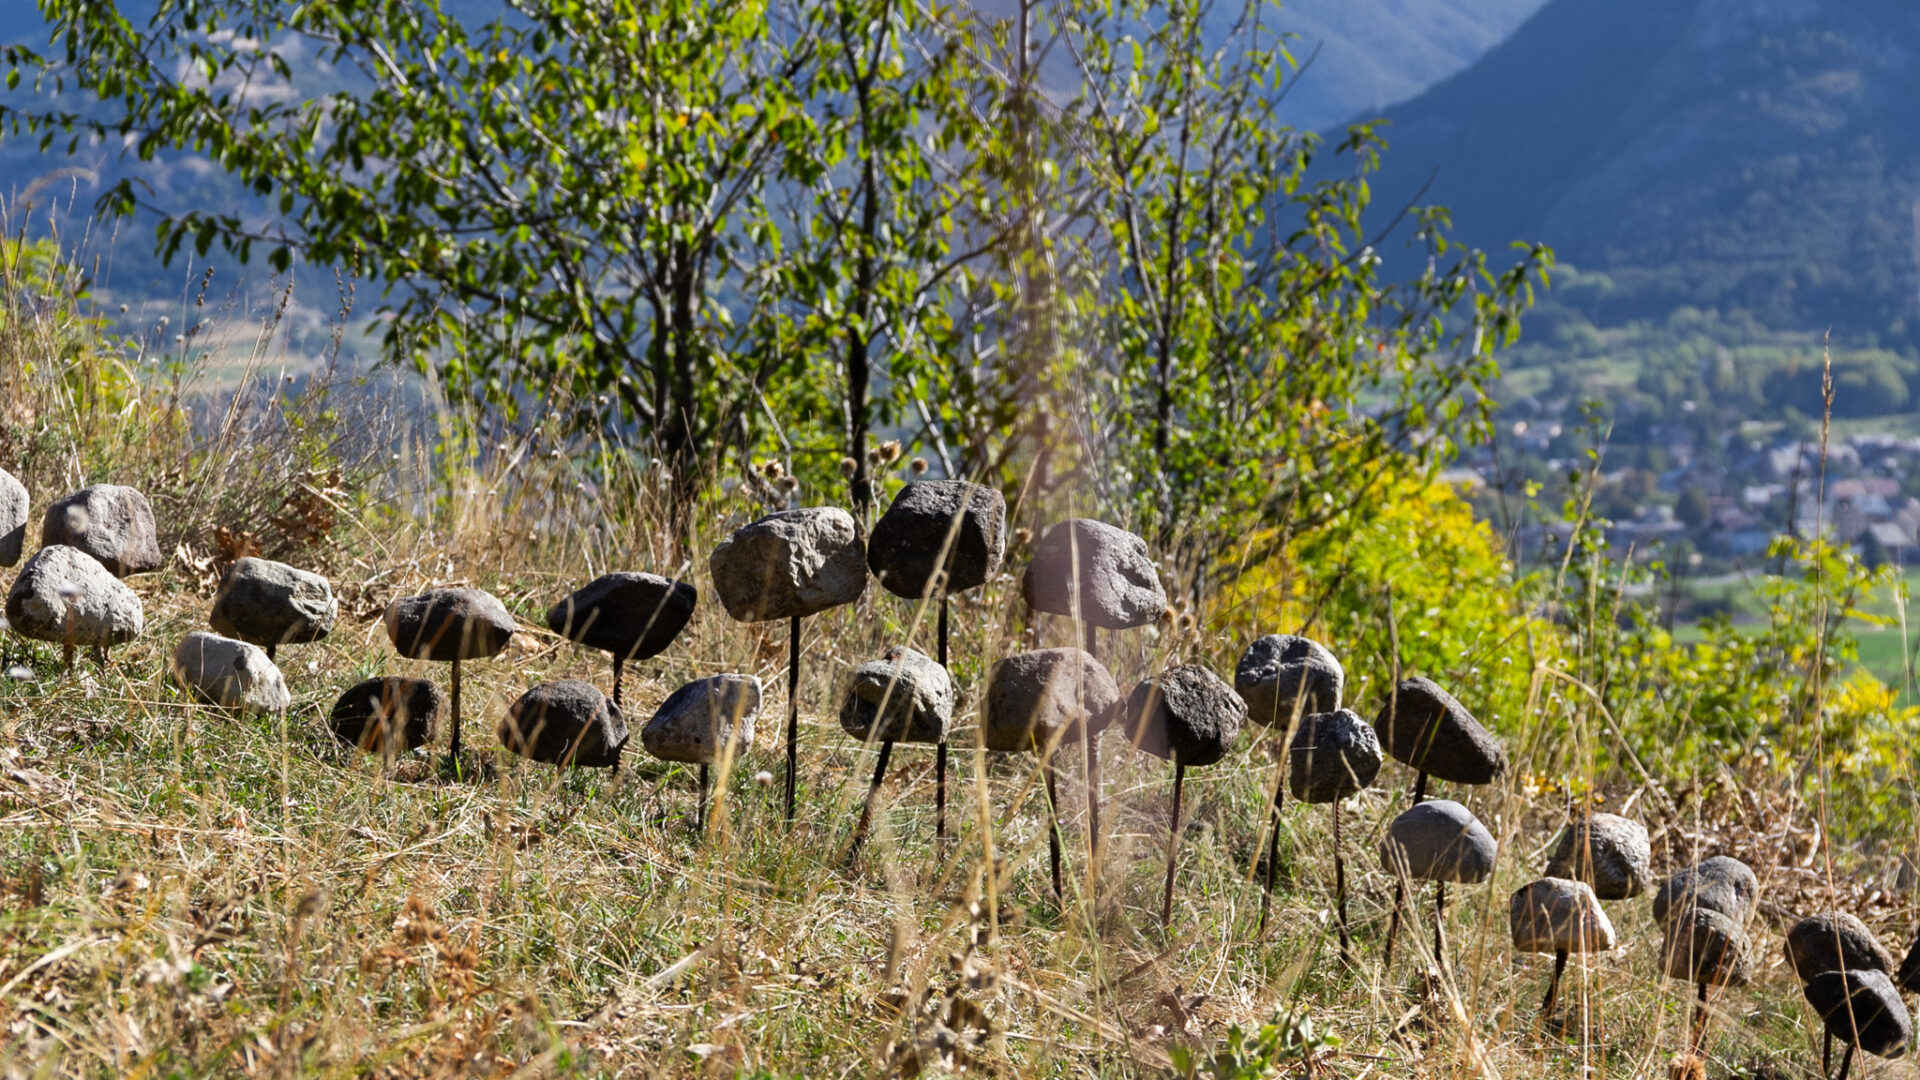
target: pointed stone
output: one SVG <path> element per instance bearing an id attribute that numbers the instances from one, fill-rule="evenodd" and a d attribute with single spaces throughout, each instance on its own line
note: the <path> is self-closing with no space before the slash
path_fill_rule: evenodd
<path id="1" fill-rule="evenodd" d="M 755 720 L 762 703 L 762 687 L 759 678 L 743 674 L 722 674 L 685 684 L 671 694 L 642 729 L 643 746 L 651 755 L 662 760 L 698 764 L 718 764 L 728 752 L 729 745 L 736 756 L 753 742 Z"/>
<path id="2" fill-rule="evenodd" d="M 210 625 L 217 633 L 264 647 L 324 640 L 336 621 L 338 605 L 326 577 L 277 562 L 253 557 L 240 559 L 225 574 L 209 615 Z"/>
<path id="3" fill-rule="evenodd" d="M 1549 876 L 1524 886 L 1511 895 L 1509 907 L 1510 930 L 1516 951 L 1551 954 L 1560 952 L 1577 953 L 1609 951 L 1616 947 L 1615 930 L 1591 888 L 1586 883 Z"/>
<path id="4" fill-rule="evenodd" d="M 221 707 L 280 714 L 290 708 L 291 698 L 281 672 L 259 646 L 197 630 L 186 635 L 174 652 L 171 669 L 176 680 L 201 700 Z"/>
<path id="5" fill-rule="evenodd" d="M 10 567 L 16 565 L 23 554 L 27 525 L 30 513 L 30 496 L 24 485 L 10 473 L 0 470 L 0 566 Z"/>
<path id="6" fill-rule="evenodd" d="M 1895 1058 L 1903 1055 L 1912 1039 L 1911 1018 L 1898 990 L 1884 972 L 1873 970 L 1829 971 L 1810 980 L 1803 989 L 1805 999 L 1822 1019 L 1826 1031 L 1841 1041 L 1879 1057 Z"/>
<path id="7" fill-rule="evenodd" d="M 1389 755 L 1413 768 L 1442 781 L 1475 785 L 1491 783 L 1505 774 L 1508 764 L 1504 748 L 1454 697 L 1427 678 L 1416 677 L 1403 680 L 1373 722 Z"/>
<path id="8" fill-rule="evenodd" d="M 69 620 L 74 645 L 103 648 L 134 640 L 144 629 L 144 613 L 141 598 L 90 555 L 70 546 L 41 547 L 26 563 L 10 588 L 4 612 L 11 630 L 27 638 L 62 644 L 69 640 Z"/>

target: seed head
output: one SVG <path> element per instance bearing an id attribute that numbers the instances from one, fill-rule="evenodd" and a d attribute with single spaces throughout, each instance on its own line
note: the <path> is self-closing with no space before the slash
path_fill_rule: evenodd
<path id="1" fill-rule="evenodd" d="M 789 475 L 782 478 L 780 483 L 783 490 L 790 492 L 796 491 L 800 486 L 799 478 Z"/>
<path id="2" fill-rule="evenodd" d="M 777 480 L 783 475 L 784 469 L 779 459 L 770 459 L 763 464 L 762 471 L 768 479 Z"/>
<path id="3" fill-rule="evenodd" d="M 858 470 L 858 463 L 852 456 L 844 457 L 840 463 L 840 472 L 845 476 L 852 476 Z"/>
<path id="4" fill-rule="evenodd" d="M 762 770 L 755 774 L 754 779 L 755 783 L 762 787 L 768 787 L 772 784 L 774 777 L 770 771 Z"/>
<path id="5" fill-rule="evenodd" d="M 1027 527 L 1021 527 L 1016 529 L 1013 535 L 1013 542 L 1015 546 L 1021 546 L 1030 543 L 1033 537 L 1033 533 L 1031 529 Z"/>
<path id="6" fill-rule="evenodd" d="M 883 455 L 885 462 L 890 464 L 898 460 L 902 454 L 902 446 L 899 440 L 887 440 L 880 445 L 880 450 Z"/>
<path id="7" fill-rule="evenodd" d="M 910 468 L 913 474 L 917 475 L 924 474 L 930 466 L 924 457 L 915 456 L 910 463 Z"/>

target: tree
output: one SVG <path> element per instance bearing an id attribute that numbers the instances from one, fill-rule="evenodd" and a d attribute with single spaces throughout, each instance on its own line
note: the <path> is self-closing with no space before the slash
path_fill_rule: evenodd
<path id="1" fill-rule="evenodd" d="M 1696 486 L 1687 486 L 1679 495 L 1674 510 L 1675 518 L 1690 529 L 1696 530 L 1705 526 L 1711 520 L 1712 510 L 1710 501 L 1704 490 Z"/>

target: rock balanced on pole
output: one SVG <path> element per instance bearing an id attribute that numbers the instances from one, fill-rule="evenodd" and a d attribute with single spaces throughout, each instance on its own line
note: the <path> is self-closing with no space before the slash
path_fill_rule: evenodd
<path id="1" fill-rule="evenodd" d="M 1170 929 L 1173 888 L 1181 823 L 1181 802 L 1186 768 L 1212 765 L 1226 756 L 1246 718 L 1246 705 L 1225 682 L 1209 670 L 1193 663 L 1170 668 L 1137 684 L 1129 694 L 1124 713 L 1129 741 L 1139 750 L 1175 764 L 1175 774 L 1162 913 L 1163 929 Z"/>
<path id="2" fill-rule="evenodd" d="M 442 691 L 429 680 L 390 676 L 371 678 L 353 686 L 339 696 L 329 716 L 329 728 L 338 740 L 371 754 L 391 758 L 430 744 L 436 735 L 446 699 Z"/>
<path id="3" fill-rule="evenodd" d="M 1313 714 L 1302 719 L 1289 744 L 1286 778 L 1296 799 L 1311 804 L 1332 804 L 1337 929 L 1342 962 L 1351 962 L 1351 946 L 1347 915 L 1344 858 L 1342 850 L 1340 804 L 1347 797 L 1371 787 L 1384 761 L 1377 735 L 1366 721 L 1350 710 L 1343 709 Z"/>
<path id="4" fill-rule="evenodd" d="M 209 614 L 209 624 L 216 633 L 261 647 L 269 660 L 275 659 L 278 645 L 320 641 L 328 635 L 337 620 L 338 604 L 326 577 L 274 561 L 248 556 L 227 569 Z"/>
<path id="5" fill-rule="evenodd" d="M 1373 722 L 1388 754 L 1417 772 L 1410 801 L 1418 805 L 1425 797 L 1428 778 L 1474 786 L 1490 784 L 1504 775 L 1509 764 L 1503 747 L 1458 700 L 1427 678 L 1416 677 L 1403 680 L 1389 696 Z M 1383 966 L 1390 966 L 1404 900 L 1405 881 L 1397 881 L 1383 953 Z M 1436 935 L 1440 932 L 1439 920 L 1445 903 L 1445 882 L 1440 881 L 1435 891 Z"/>
<path id="6" fill-rule="evenodd" d="M 1616 945 L 1615 931 L 1593 889 L 1584 882 L 1549 876 L 1522 887 L 1510 897 L 1509 912 L 1510 930 L 1514 947 L 1519 952 L 1550 954 L 1555 958 L 1552 976 L 1540 1009 L 1543 1020 L 1552 1016 L 1569 954 L 1611 951 Z"/>
<path id="7" fill-rule="evenodd" d="M 1041 535 L 1022 581 L 1022 597 L 1032 611 L 1069 617 L 1079 625 L 1086 652 L 1099 659 L 1097 629 L 1124 630 L 1152 624 L 1167 611 L 1167 598 L 1145 540 L 1130 532 L 1093 519 L 1077 518 L 1054 523 Z M 1099 750 L 1097 737 L 1083 741 L 1088 805 L 1089 875 L 1097 880 L 1101 844 Z"/>
<path id="8" fill-rule="evenodd" d="M 1447 964 L 1444 929 L 1445 886 L 1449 883 L 1476 885 L 1491 878 L 1497 857 L 1497 843 L 1489 831 L 1463 804 L 1449 800 L 1430 800 L 1415 804 L 1390 822 L 1381 844 L 1382 868 L 1398 881 L 1429 881 L 1436 884 L 1434 916 L 1434 960 L 1444 970 Z"/>
<path id="9" fill-rule="evenodd" d="M 866 589 L 867 573 L 864 545 L 851 514 L 837 507 L 816 507 L 777 512 L 740 528 L 711 552 L 708 569 L 728 617 L 741 622 L 788 621 L 789 633 L 787 752 L 785 791 L 785 818 L 790 825 L 794 815 L 798 760 L 798 689 L 801 649 L 801 623 L 804 617 L 858 600 Z"/>
<path id="10" fill-rule="evenodd" d="M 616 572 L 602 575 L 554 604 L 546 616 L 547 627 L 565 639 L 612 655 L 612 701 L 616 707 L 622 705 L 622 680 L 625 663 L 652 658 L 668 648 L 689 623 L 698 602 L 695 586 L 648 573 Z"/>
<path id="11" fill-rule="evenodd" d="M 154 517 L 148 499 L 134 488 L 102 483 L 80 490 L 48 506 L 42 519 L 41 546 L 65 545 L 82 550 L 100 562 L 110 573 L 119 578 L 158 570 L 163 564 Z"/>
<path id="12" fill-rule="evenodd" d="M 902 645 L 888 649 L 885 658 L 858 666 L 839 714 L 840 727 L 849 735 L 865 743 L 880 743 L 876 767 L 847 854 L 849 866 L 856 860 L 866 838 L 894 743 L 901 742 L 943 746 L 948 736 L 954 705 L 954 689 L 947 669 L 932 658 Z"/>
<path id="13" fill-rule="evenodd" d="M 24 551 L 27 525 L 30 514 L 30 496 L 24 485 L 10 473 L 0 469 L 0 567 L 10 567 L 19 563 Z"/>
<path id="14" fill-rule="evenodd" d="M 1274 730 L 1283 746 L 1292 724 L 1302 716 L 1335 712 L 1343 706 L 1344 670 L 1332 651 L 1317 642 L 1297 635 L 1267 635 L 1256 640 L 1243 654 L 1235 669 L 1234 688 L 1247 704 L 1249 720 Z M 1263 935 L 1269 913 L 1278 857 L 1280 823 L 1285 780 L 1276 776 L 1269 828 L 1259 930 Z"/>
<path id="15" fill-rule="evenodd" d="M 393 647 L 405 658 L 451 663 L 450 696 L 451 731 L 449 757 L 457 764 L 461 743 L 461 661 L 493 657 L 505 649 L 515 630 L 515 620 L 498 599 L 485 591 L 469 588 L 434 589 L 390 602 L 383 621 Z"/>
<path id="16" fill-rule="evenodd" d="M 1855 1048 L 1886 1059 L 1903 1055 L 1912 1039 L 1912 1020 L 1898 989 L 1885 972 L 1877 970 L 1836 970 L 1826 972 L 1806 982 L 1802 995 L 1822 1019 L 1826 1035 L 1847 1044 L 1836 1080 L 1846 1080 Z"/>
<path id="17" fill-rule="evenodd" d="M 200 631 L 187 634 L 173 653 L 170 667 L 174 678 L 198 699 L 220 707 L 241 711 L 274 714 L 285 712 L 292 702 L 281 671 L 264 650 L 254 644 Z"/>
<path id="18" fill-rule="evenodd" d="M 499 723 L 496 734 L 502 745 L 512 752 L 535 761 L 567 768 L 618 768 L 622 752 L 631 732 L 623 715 L 595 686 L 580 680 L 559 680 L 533 686 L 512 704 Z"/>
<path id="19" fill-rule="evenodd" d="M 1889 975 L 1895 970 L 1892 960 L 1868 928 L 1855 916 L 1842 912 L 1827 912 L 1804 917 L 1789 930 L 1784 941 L 1784 950 L 1790 966 L 1804 987 L 1814 979 L 1830 972 L 1874 971 Z M 1823 1034 L 1822 1077 L 1830 1073 L 1831 1046 L 1835 1033 L 1830 1025 Z"/>
<path id="20" fill-rule="evenodd" d="M 641 730 L 642 744 L 649 753 L 661 760 L 699 765 L 700 784 L 696 828 L 705 829 L 710 791 L 710 768 L 721 766 L 723 784 L 728 769 L 741 748 L 753 743 L 754 723 L 762 703 L 762 682 L 755 676 L 728 672 L 687 683 L 671 693 Z"/>
<path id="21" fill-rule="evenodd" d="M 999 752 L 1032 753 L 1040 757 L 1048 802 L 1051 879 L 1056 899 L 1064 896 L 1061 875 L 1061 846 L 1053 756 L 1060 746 L 1070 743 L 1086 744 L 1112 723 L 1121 706 L 1118 685 L 1104 666 L 1090 654 L 1078 648 L 1066 647 L 1020 652 L 997 661 L 988 677 L 982 710 L 981 737 L 987 749 Z"/>
<path id="22" fill-rule="evenodd" d="M 1639 823 L 1617 815 L 1594 812 L 1575 818 L 1562 833 L 1546 868 L 1546 877 L 1569 879 L 1586 883 L 1599 900 L 1619 900 L 1632 898 L 1645 892 L 1651 882 L 1651 846 L 1646 828 Z"/>
<path id="23" fill-rule="evenodd" d="M 867 544 L 867 564 L 882 587 L 900 598 L 918 602 L 938 601 L 936 662 L 949 669 L 949 596 L 980 587 L 998 571 L 1005 551 L 1006 500 L 997 489 L 960 480 L 921 480 L 905 485 L 876 524 Z M 943 737 L 936 749 L 936 840 L 946 837 L 946 785 L 948 745 Z"/>
<path id="24" fill-rule="evenodd" d="M 93 557 L 76 548 L 59 545 L 42 548 L 28 559 L 10 588 L 5 605 L 5 615 L 10 629 L 24 637 L 63 645 L 66 667 L 71 668 L 75 647 L 87 645 L 103 656 L 109 647 L 136 639 L 144 630 L 144 611 L 141 598 Z"/>
<path id="25" fill-rule="evenodd" d="M 1752 915 L 1758 896 L 1758 882 L 1752 870 L 1737 859 L 1718 855 L 1675 873 L 1654 895 L 1652 906 L 1653 919 L 1664 928 L 1661 959 L 1667 977 L 1695 984 L 1697 991 L 1688 1055 L 1696 1055 L 1704 1045 L 1710 987 L 1743 986 L 1752 979 L 1752 946 L 1743 928 Z"/>

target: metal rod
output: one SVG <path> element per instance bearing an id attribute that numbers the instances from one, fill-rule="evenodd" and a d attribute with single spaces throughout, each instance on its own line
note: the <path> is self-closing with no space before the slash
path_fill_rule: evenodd
<path id="1" fill-rule="evenodd" d="M 1437 965 L 1443 973 L 1446 969 L 1444 934 L 1444 916 L 1446 896 L 1445 882 L 1436 883 L 1434 911 L 1434 951 Z"/>
<path id="2" fill-rule="evenodd" d="M 1411 795 L 1411 801 L 1415 806 L 1425 800 L 1428 777 L 1427 773 L 1423 770 L 1417 773 L 1416 780 Z"/>
<path id="3" fill-rule="evenodd" d="M 1270 818 L 1269 840 L 1264 878 L 1258 933 L 1263 936 L 1268 921 L 1274 884 L 1276 879 L 1278 848 L 1278 829 L 1280 825 L 1285 783 L 1283 774 L 1277 779 Z"/>
<path id="4" fill-rule="evenodd" d="M 889 740 L 882 742 L 874 772 L 860 818 L 850 845 L 847 860 L 849 867 L 855 862 L 863 846 L 869 830 L 874 806 L 882 785 L 894 743 Z"/>
<path id="5" fill-rule="evenodd" d="M 948 742 L 943 734 L 937 745 L 936 761 L 936 841 L 945 841 L 947 834 L 946 823 Z M 948 597 L 943 587 L 938 616 L 938 661 L 943 670 L 948 667 L 949 645 L 949 606 Z"/>
<path id="6" fill-rule="evenodd" d="M 1085 758 L 1089 843 L 1089 874 L 1096 875 L 1103 844 L 1100 819 L 1101 815 L 1101 768 L 1096 735 L 1090 728 L 1091 717 L 1082 709 L 1081 732 Z M 1097 628 L 1089 623 L 1084 627 L 1085 651 L 1097 661 Z"/>
<path id="7" fill-rule="evenodd" d="M 707 820 L 707 813 L 710 797 L 710 773 L 708 764 L 702 763 L 699 767 L 699 796 L 696 815 L 696 831 L 705 832 Z"/>
<path id="8" fill-rule="evenodd" d="M 801 640 L 801 617 L 793 616 L 789 622 L 790 654 L 788 688 L 787 758 L 785 784 L 785 819 L 789 829 L 794 819 L 797 771 L 798 707 L 797 692 L 800 674 Z"/>
<path id="9" fill-rule="evenodd" d="M 269 643 L 264 650 L 266 655 L 269 660 L 275 660 L 277 653 L 277 643 Z"/>
<path id="10" fill-rule="evenodd" d="M 1396 879 L 1390 912 L 1388 928 L 1383 949 L 1383 969 L 1390 967 L 1395 943 L 1400 925 L 1405 901 L 1405 880 Z M 1411 795 L 1412 803 L 1416 805 L 1423 801 L 1426 793 L 1427 775 L 1425 771 L 1419 771 Z"/>
<path id="11" fill-rule="evenodd" d="M 1831 1030 L 1823 1030 L 1822 1062 L 1821 1073 L 1822 1079 L 1831 1076 L 1831 1050 L 1833 1040 Z"/>
<path id="12" fill-rule="evenodd" d="M 1049 846 L 1052 886 L 1056 901 L 1064 897 L 1061 868 L 1062 860 L 1062 848 L 1057 803 L 1056 775 L 1053 761 L 1050 755 L 1043 764 L 1049 811 Z"/>
<path id="13" fill-rule="evenodd" d="M 1184 780 L 1184 765 L 1176 761 L 1172 813 L 1168 846 L 1167 866 L 1163 894 L 1163 909 L 1162 914 L 1163 930 L 1170 929 L 1171 910 L 1180 826 L 1181 799 Z"/>
<path id="14" fill-rule="evenodd" d="M 622 680 L 624 664 L 624 658 L 616 653 L 612 660 L 612 701 L 616 708 L 622 706 Z"/>
<path id="15" fill-rule="evenodd" d="M 1693 1018 L 1692 1052 L 1697 1055 L 1703 1049 L 1707 1018 L 1708 984 L 1702 981 L 1697 987 L 1697 995 Z"/>
<path id="16" fill-rule="evenodd" d="M 1550 1017 L 1557 1000 L 1558 990 L 1568 958 L 1567 950 L 1561 949 L 1556 951 L 1553 971 L 1546 994 L 1541 1005 L 1541 1014 L 1543 1018 Z"/>
<path id="17" fill-rule="evenodd" d="M 452 732 L 450 740 L 450 757 L 457 762 L 461 747 L 461 661 L 456 657 L 452 662 L 450 697 L 450 709 L 452 724 Z"/>
<path id="18" fill-rule="evenodd" d="M 1855 1049 L 1854 1044 L 1848 1043 L 1843 1054 L 1839 1073 L 1836 1080 L 1846 1080 Z"/>
<path id="19" fill-rule="evenodd" d="M 1340 800 L 1336 798 L 1332 806 L 1334 855 L 1336 886 L 1338 936 L 1343 963 L 1351 963 L 1351 947 L 1348 927 L 1346 886 L 1341 839 L 1341 823 Z"/>

